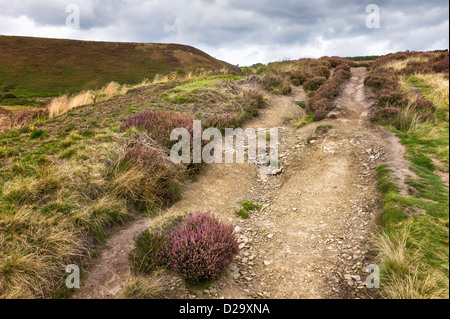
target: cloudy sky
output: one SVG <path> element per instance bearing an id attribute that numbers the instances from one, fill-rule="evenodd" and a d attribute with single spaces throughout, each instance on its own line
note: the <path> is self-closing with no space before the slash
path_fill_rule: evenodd
<path id="1" fill-rule="evenodd" d="M 396 1 L 380 0 L 318 0 L 312 1 L 294 0 L 67 0 L 0 0 L 0 34 L 11 35 L 108 41 L 182 43 L 194 46 L 205 51 L 215 57 L 234 64 L 247 65 L 259 62 L 266 62 L 305 57 L 370 55 L 409 50 L 420 50 L 448 49 L 449 45 L 449 6 L 447 0 L 400 0 Z M 65 12 L 69 4 L 77 5 L 80 12 L 80 29 L 75 28 L 65 21 L 72 12 Z M 368 28 L 365 22 L 376 22 L 372 13 L 365 12 L 369 4 L 375 4 L 380 8 L 379 28 Z"/>

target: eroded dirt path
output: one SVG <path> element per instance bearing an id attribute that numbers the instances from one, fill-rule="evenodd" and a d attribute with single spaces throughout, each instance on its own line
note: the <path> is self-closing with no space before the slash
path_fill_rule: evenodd
<path id="1" fill-rule="evenodd" d="M 197 180 L 183 187 L 183 199 L 175 204 L 168 212 L 210 211 L 223 220 L 235 224 L 241 247 L 241 253 L 235 262 L 227 269 L 225 274 L 206 291 L 196 291 L 179 298 L 361 298 L 371 297 L 371 291 L 365 288 L 365 267 L 373 262 L 372 240 L 380 207 L 380 199 L 376 187 L 376 167 L 382 163 L 389 163 L 399 178 L 399 186 L 409 172 L 403 157 L 404 150 L 393 134 L 371 124 L 367 119 L 370 104 L 364 88 L 365 68 L 352 69 L 352 77 L 345 86 L 341 95 L 336 101 L 336 109 L 328 119 L 295 130 L 288 121 L 302 112 L 295 102 L 307 99 L 302 88 L 295 88 L 290 96 L 271 96 L 269 106 L 259 117 L 248 123 L 246 127 L 279 128 L 279 152 L 284 173 L 275 176 L 260 175 L 258 164 L 216 164 L 205 166 Z M 113 236 L 106 244 L 113 248 L 103 253 L 101 258 L 88 274 L 85 281 L 86 285 L 77 296 L 83 298 L 113 298 L 129 276 L 128 256 L 133 244 L 133 238 L 147 226 L 149 220 L 140 220 Z M 250 219 L 243 220 L 234 213 L 239 209 L 238 201 L 249 200 L 262 206 L 262 211 L 251 214 Z M 331 126 L 317 132 L 318 126 Z"/>

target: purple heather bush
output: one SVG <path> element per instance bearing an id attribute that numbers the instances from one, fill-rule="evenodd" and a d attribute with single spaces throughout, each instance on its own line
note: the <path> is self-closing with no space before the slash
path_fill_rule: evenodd
<path id="1" fill-rule="evenodd" d="M 237 113 L 233 112 L 234 113 L 222 113 L 224 114 L 216 113 L 212 114 L 207 117 L 203 124 L 207 127 L 213 127 L 221 129 L 224 128 L 234 128 L 238 122 L 238 117 Z"/>
<path id="2" fill-rule="evenodd" d="M 449 55 L 447 55 L 440 61 L 436 64 L 434 68 L 436 72 L 448 72 L 449 70 Z"/>
<path id="3" fill-rule="evenodd" d="M 371 115 L 371 119 L 374 121 L 378 121 L 389 120 L 393 121 L 397 119 L 400 113 L 400 109 L 396 107 L 386 107 L 384 108 L 379 108 L 373 111 Z"/>
<path id="4" fill-rule="evenodd" d="M 183 276 L 189 281 L 194 282 L 199 282 L 212 280 L 216 279 L 227 265 L 231 263 L 234 258 L 239 252 L 239 247 L 231 225 L 226 225 L 219 221 L 210 213 L 205 213 L 197 212 L 187 218 L 184 227 L 172 232 L 170 244 L 166 246 L 166 253 L 168 260 L 168 266 Z"/>
<path id="5" fill-rule="evenodd" d="M 186 128 L 192 135 L 193 129 L 193 124 L 194 116 L 191 114 L 184 114 L 169 110 L 145 110 L 137 114 L 132 116 L 123 123 L 119 129 L 123 132 L 130 128 L 142 129 L 150 133 L 153 138 L 162 145 L 170 148 L 176 142 L 170 141 L 170 135 L 174 128 Z"/>
<path id="6" fill-rule="evenodd" d="M 153 167 L 158 170 L 170 170 L 170 167 L 167 162 L 164 158 L 162 151 L 156 148 L 152 147 L 148 147 L 141 145 L 139 141 L 135 146 L 130 148 L 126 149 L 124 157 L 129 163 L 134 164 L 140 164 L 149 167 L 149 166 Z"/>

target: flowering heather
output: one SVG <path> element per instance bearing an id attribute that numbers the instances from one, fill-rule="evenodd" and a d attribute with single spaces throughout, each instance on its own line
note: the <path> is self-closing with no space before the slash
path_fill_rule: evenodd
<path id="1" fill-rule="evenodd" d="M 314 96 L 309 100 L 308 105 L 308 109 L 314 112 L 313 118 L 317 121 L 324 119 L 327 115 L 332 109 L 333 105 L 332 101 L 339 95 L 341 87 L 344 82 L 351 77 L 351 73 L 347 69 L 347 65 L 338 66 L 339 69 L 327 80 L 318 88 Z"/>
<path id="2" fill-rule="evenodd" d="M 145 166 L 152 166 L 158 168 L 162 170 L 169 169 L 167 164 L 161 151 L 157 149 L 152 147 L 151 148 L 141 145 L 139 141 L 135 146 L 126 150 L 124 156 L 127 161 L 134 164 L 141 164 Z"/>
<path id="3" fill-rule="evenodd" d="M 398 81 L 394 74 L 387 69 L 381 68 L 382 69 L 377 69 L 370 74 L 365 80 L 365 85 L 373 89 L 375 93 L 382 90 L 393 90 L 399 87 Z"/>
<path id="4" fill-rule="evenodd" d="M 445 57 L 440 61 L 439 61 L 435 67 L 435 71 L 438 72 L 449 72 L 449 55 L 448 55 Z"/>
<path id="5" fill-rule="evenodd" d="M 222 223 L 209 213 L 202 213 L 198 212 L 186 219 L 186 223 L 183 228 L 173 231 L 171 235 L 172 239 L 170 244 L 166 246 L 169 267 L 184 276 L 187 280 L 196 282 L 212 280 L 216 279 L 226 266 L 231 263 L 233 259 L 239 252 L 239 247 L 233 232 L 233 227 Z"/>
<path id="6" fill-rule="evenodd" d="M 409 100 L 405 92 L 400 89 L 389 90 L 385 89 L 378 93 L 378 105 L 381 107 L 406 107 L 408 104 Z"/>
<path id="7" fill-rule="evenodd" d="M 224 128 L 234 128 L 238 122 L 238 115 L 235 113 L 225 113 L 223 114 L 215 113 L 207 117 L 205 123 L 206 127 L 213 127 L 221 129 Z"/>
<path id="8" fill-rule="evenodd" d="M 325 77 L 315 77 L 305 82 L 303 86 L 306 91 L 315 91 L 319 89 L 327 80 Z"/>
<path id="9" fill-rule="evenodd" d="M 27 125 L 31 123 L 34 120 L 48 115 L 48 111 L 45 109 L 33 109 L 31 110 L 27 110 L 17 113 L 13 118 L 13 125 L 18 126 L 23 125 Z"/>
<path id="10" fill-rule="evenodd" d="M 293 85 L 298 86 L 302 85 L 308 80 L 309 76 L 310 75 L 306 72 L 302 70 L 295 70 L 297 71 L 292 71 L 289 75 L 292 83 Z"/>
<path id="11" fill-rule="evenodd" d="M 414 109 L 415 107 L 416 112 L 418 112 L 420 116 L 422 121 L 428 120 L 433 118 L 433 114 L 437 109 L 435 105 L 430 101 L 427 100 L 421 96 L 419 96 L 413 103 Z"/>
<path id="12" fill-rule="evenodd" d="M 384 107 L 386 108 L 381 108 L 377 109 L 372 113 L 371 118 L 373 121 L 390 120 L 394 120 L 398 117 L 400 113 L 400 109 L 395 107 Z"/>
<path id="13" fill-rule="evenodd" d="M 145 130 L 150 133 L 152 137 L 162 145 L 170 148 L 174 142 L 170 140 L 170 135 L 173 129 L 178 128 L 186 128 L 189 132 L 193 133 L 193 123 L 194 117 L 190 114 L 184 114 L 169 110 L 145 110 L 137 114 L 132 116 L 123 123 L 120 128 L 122 132 L 132 127 Z"/>

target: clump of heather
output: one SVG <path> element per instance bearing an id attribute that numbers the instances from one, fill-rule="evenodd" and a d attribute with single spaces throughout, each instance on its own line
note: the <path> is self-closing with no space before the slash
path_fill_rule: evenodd
<path id="1" fill-rule="evenodd" d="M 394 120 L 398 117 L 400 113 L 400 109 L 396 107 L 386 107 L 384 108 L 379 108 L 374 110 L 371 115 L 371 120 L 373 121 Z"/>
<path id="2" fill-rule="evenodd" d="M 124 157 L 126 161 L 132 164 L 140 164 L 144 166 L 150 166 L 154 167 L 159 170 L 165 170 L 170 168 L 161 150 L 153 147 L 147 147 L 143 145 L 138 141 L 135 147 L 127 148 L 125 152 Z"/>
<path id="3" fill-rule="evenodd" d="M 213 127 L 221 129 L 226 128 L 235 128 L 238 122 L 238 117 L 237 113 L 225 113 L 221 114 L 219 113 L 215 113 L 213 114 L 208 116 L 204 124 L 207 127 Z"/>
<path id="4" fill-rule="evenodd" d="M 326 82 L 327 78 L 323 77 L 315 77 L 311 79 L 304 82 L 303 86 L 306 91 L 316 91 Z"/>
<path id="5" fill-rule="evenodd" d="M 13 118 L 13 125 L 16 126 L 26 125 L 30 124 L 33 120 L 43 117 L 48 116 L 48 110 L 46 109 L 34 109 L 32 110 L 26 110 L 16 114 Z"/>
<path id="6" fill-rule="evenodd" d="M 337 67 L 333 75 L 328 80 L 324 81 L 322 85 L 318 88 L 313 97 L 309 100 L 307 109 L 314 112 L 313 117 L 315 121 L 319 121 L 325 118 L 328 114 L 333 108 L 333 101 L 339 94 L 343 83 L 351 77 L 351 73 L 349 70 L 350 67 L 346 64 L 342 64 Z"/>
<path id="7" fill-rule="evenodd" d="M 176 128 L 186 128 L 192 135 L 193 129 L 193 124 L 194 116 L 191 114 L 185 114 L 170 110 L 144 110 L 138 114 L 134 115 L 129 118 L 121 125 L 120 130 L 123 132 L 130 128 L 134 128 L 147 131 L 152 137 L 154 139 L 162 145 L 170 148 L 175 142 L 170 140 L 170 133 Z"/>
<path id="8" fill-rule="evenodd" d="M 166 249 L 169 267 L 179 273 L 189 281 L 196 282 L 207 281 L 216 279 L 226 266 L 231 263 L 233 259 L 239 252 L 239 247 L 233 232 L 233 226 L 226 225 L 219 221 L 210 213 L 203 213 L 197 212 L 186 219 L 185 226 L 172 232 L 170 244 L 167 245 Z"/>
<path id="9" fill-rule="evenodd" d="M 440 61 L 434 67 L 436 72 L 448 72 L 449 68 L 449 55 L 447 55 Z"/>
<path id="10" fill-rule="evenodd" d="M 149 274 L 161 268 L 167 267 L 167 258 L 164 249 L 167 244 L 168 240 L 167 236 L 160 232 L 155 232 L 145 231 L 136 240 L 135 244 L 136 248 L 132 252 L 129 257 L 133 272 Z"/>

